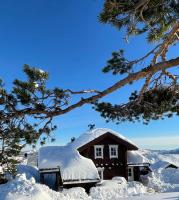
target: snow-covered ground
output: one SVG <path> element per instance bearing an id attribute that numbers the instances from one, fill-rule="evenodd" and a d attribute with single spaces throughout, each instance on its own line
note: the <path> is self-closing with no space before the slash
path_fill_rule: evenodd
<path id="1" fill-rule="evenodd" d="M 147 195 L 138 197 L 133 196 L 133 197 L 122 198 L 125 200 L 179 200 L 179 192 L 172 192 L 170 193 L 163 193 L 151 195 Z"/>
<path id="2" fill-rule="evenodd" d="M 34 154 L 29 155 L 29 160 L 23 160 L 23 164 L 18 166 L 18 174 L 15 179 L 11 180 L 7 183 L 0 186 L 0 200 L 64 200 L 116 200 L 120 199 L 133 200 L 179 200 L 179 169 L 164 169 L 163 165 L 166 161 L 166 157 L 169 161 L 174 160 L 176 165 L 179 162 L 178 157 L 178 151 L 157 151 L 141 150 L 141 154 L 145 156 L 152 164 L 151 167 L 155 171 L 148 176 L 144 176 L 143 179 L 145 186 L 143 184 L 136 182 L 126 182 L 124 178 L 117 177 L 112 180 L 103 181 L 95 187 L 91 188 L 90 192 L 88 195 L 83 188 L 77 188 L 65 189 L 61 192 L 57 192 L 52 190 L 47 186 L 39 184 L 39 176 L 38 172 L 37 167 L 29 165 L 35 165 L 36 161 L 34 161 L 35 157 Z"/>

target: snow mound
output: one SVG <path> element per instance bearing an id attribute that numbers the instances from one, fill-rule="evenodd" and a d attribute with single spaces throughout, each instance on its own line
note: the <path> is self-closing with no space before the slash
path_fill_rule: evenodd
<path id="1" fill-rule="evenodd" d="M 77 149 L 82 146 L 97 138 L 106 133 L 110 133 L 127 142 L 131 144 L 137 148 L 136 144 L 135 144 L 131 141 L 117 132 L 114 131 L 110 129 L 104 128 L 97 128 L 86 132 L 77 138 L 73 142 L 68 144 L 68 146 L 72 146 L 73 148 Z"/>
<path id="2" fill-rule="evenodd" d="M 168 168 L 166 169 L 161 171 L 160 177 L 161 175 L 161 180 L 165 182 L 166 183 L 175 184 L 179 184 L 179 169 L 172 168 Z"/>
<path id="3" fill-rule="evenodd" d="M 178 169 L 166 169 L 168 170 L 164 170 L 163 173 L 158 173 L 154 172 L 149 174 L 151 175 L 146 175 L 142 177 L 141 177 L 143 184 L 149 188 L 153 189 L 156 192 L 179 192 L 179 184 L 178 180 L 179 180 L 178 176 L 179 175 L 174 172 L 171 171 L 175 171 Z"/>
<path id="4" fill-rule="evenodd" d="M 36 183 L 34 178 L 28 179 L 30 180 L 27 179 L 25 174 L 18 174 L 15 179 L 12 180 L 5 184 L 1 185 L 0 186 L 0 200 L 15 200 L 13 199 L 20 200 L 80 200 L 78 199 L 85 200 L 91 200 L 90 196 L 89 198 L 88 196 L 83 188 L 74 188 L 67 190 L 62 191 L 64 192 L 57 192 L 50 189 L 45 185 L 40 184 Z"/>
<path id="5" fill-rule="evenodd" d="M 26 175 L 24 174 L 20 174 L 22 175 L 17 175 L 16 179 L 13 180 L 8 182 L 8 183 L 1 185 L 0 186 L 0 199 L 5 200 L 10 200 L 14 199 L 19 200 L 25 200 L 23 199 L 30 200 L 49 200 L 50 198 L 49 194 L 45 191 L 48 190 L 48 187 L 43 185 L 37 184 L 35 184 L 35 180 L 36 179 L 32 178 L 29 180 L 26 179 Z"/>
<path id="6" fill-rule="evenodd" d="M 85 191 L 85 189 L 80 187 L 73 187 L 75 188 L 68 189 L 64 189 L 62 192 L 63 195 L 71 200 L 75 199 L 76 200 L 92 200 L 91 197 L 89 197 Z"/>
<path id="7" fill-rule="evenodd" d="M 39 182 L 39 173 L 37 167 L 30 166 L 28 165 L 21 164 L 17 166 L 17 170 L 18 174 L 22 174 L 24 173 L 26 174 L 26 178 L 28 179 L 31 179 L 32 177 L 37 181 L 35 182 Z"/>
<path id="8" fill-rule="evenodd" d="M 147 193 L 147 188 L 142 184 L 138 182 L 128 182 L 130 183 L 125 182 L 125 181 L 121 183 L 121 179 L 120 181 L 116 180 L 106 180 L 101 182 L 101 185 L 97 184 L 99 185 L 96 187 L 92 187 L 90 191 L 90 196 L 91 196 L 93 200 L 116 200 L 124 197 L 136 195 L 139 195 Z"/>
<path id="9" fill-rule="evenodd" d="M 39 170 L 43 170 L 52 168 L 54 169 L 58 169 L 60 168 L 61 175 L 64 182 L 70 180 L 82 180 L 80 181 L 87 180 L 98 180 L 99 178 L 98 172 L 92 160 L 86 158 L 80 155 L 78 151 L 67 146 L 61 147 L 63 146 L 47 146 L 49 147 L 44 147 L 40 148 L 38 158 L 38 166 Z"/>
<path id="10" fill-rule="evenodd" d="M 115 176 L 117 177 L 113 177 L 112 180 L 118 181 L 118 183 L 123 184 L 127 184 L 127 182 L 125 178 L 120 176 Z"/>

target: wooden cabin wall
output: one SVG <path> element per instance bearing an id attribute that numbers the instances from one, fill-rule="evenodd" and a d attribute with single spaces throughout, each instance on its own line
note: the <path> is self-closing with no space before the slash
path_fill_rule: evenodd
<path id="1" fill-rule="evenodd" d="M 134 175 L 134 181 L 139 181 L 140 179 L 140 170 L 139 166 L 135 166 L 133 169 Z"/>
<path id="2" fill-rule="evenodd" d="M 52 189 L 56 190 L 57 191 L 61 190 L 60 189 L 63 185 L 62 181 L 61 174 L 60 172 L 43 172 L 45 173 L 40 173 L 40 183 L 47 185 Z M 52 175 L 53 176 L 54 175 L 55 177 L 53 181 L 54 186 L 53 184 L 53 186 L 51 185 L 49 185 L 48 180 L 49 179 L 45 176 L 51 176 L 52 178 L 53 179 Z M 51 182 L 52 180 L 50 182 L 52 185 L 52 182 Z"/>
<path id="3" fill-rule="evenodd" d="M 97 145 L 104 145 L 103 154 L 103 159 L 99 158 L 95 159 L 94 150 L 94 145 L 89 146 L 85 149 L 81 151 L 80 152 L 81 155 L 85 157 L 90 158 L 94 163 L 97 168 L 100 167 L 104 167 L 104 174 L 103 172 L 104 179 L 110 179 L 114 177 L 115 176 L 122 176 L 126 178 L 127 180 L 127 151 L 126 146 L 121 143 L 117 143 L 112 137 L 108 136 L 107 137 L 100 141 L 94 144 Z M 109 145 L 118 145 L 118 158 L 110 158 Z"/>

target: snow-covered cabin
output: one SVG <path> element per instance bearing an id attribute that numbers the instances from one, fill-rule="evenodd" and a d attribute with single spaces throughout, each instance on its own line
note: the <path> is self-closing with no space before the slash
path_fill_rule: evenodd
<path id="1" fill-rule="evenodd" d="M 90 187 L 94 184 L 99 181 L 99 177 L 98 172 L 94 164 L 91 160 L 80 155 L 78 151 L 75 149 L 71 148 L 67 146 L 46 146 L 48 147 L 44 147 L 40 148 L 38 156 L 38 166 L 40 174 L 41 182 L 45 184 L 45 175 L 48 174 L 55 174 L 55 184 L 56 189 L 60 189 L 58 188 L 63 185 L 64 186 L 71 187 L 74 185 Z"/>
<path id="2" fill-rule="evenodd" d="M 149 161 L 137 151 L 138 149 L 137 145 L 133 143 L 133 142 L 117 132 L 110 129 L 102 128 L 97 128 L 86 132 L 80 136 L 72 142 L 67 145 L 68 146 L 78 150 L 80 154 L 92 160 L 98 170 L 101 179 L 111 179 L 116 176 L 122 176 L 129 180 L 139 180 L 140 176 L 149 165 Z"/>
<path id="3" fill-rule="evenodd" d="M 177 169 L 178 168 L 179 170 L 179 155 L 177 154 L 168 154 L 164 155 L 160 155 L 158 158 L 160 159 L 158 161 L 151 165 L 151 169 L 154 171 L 156 171 L 160 172 L 165 169 L 169 168 L 173 168 Z"/>
<path id="4" fill-rule="evenodd" d="M 113 177 L 120 176 L 124 177 L 128 180 L 139 180 L 141 171 L 144 167 L 149 165 L 148 160 L 143 156 L 139 154 L 137 145 L 122 135 L 110 129 L 102 128 L 97 128 L 88 131 L 81 135 L 77 138 L 73 140 L 65 146 L 61 147 L 42 147 L 39 151 L 38 161 L 38 165 L 39 171 L 41 175 L 41 182 L 44 182 L 44 178 L 43 174 L 48 173 L 56 173 L 56 182 L 58 186 L 61 185 L 67 186 L 72 185 L 81 186 L 85 187 L 83 184 L 85 183 L 92 184 L 96 183 L 99 179 L 112 179 Z"/>

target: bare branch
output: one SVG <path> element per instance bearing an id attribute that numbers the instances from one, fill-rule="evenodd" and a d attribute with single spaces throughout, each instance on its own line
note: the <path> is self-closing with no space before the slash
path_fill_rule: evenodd
<path id="1" fill-rule="evenodd" d="M 55 111 L 49 114 L 54 116 L 61 115 L 70 111 L 76 108 L 80 107 L 85 104 L 91 103 L 113 92 L 128 84 L 133 81 L 136 81 L 145 77 L 149 74 L 153 74 L 164 69 L 167 69 L 179 65 L 179 57 L 176 58 L 168 61 L 158 63 L 154 65 L 147 67 L 140 71 L 135 73 L 130 74 L 130 75 L 123 79 L 119 81 L 110 87 L 104 90 L 99 94 L 95 95 L 85 99 L 82 99 L 78 102 L 70 106 L 65 109 L 58 112 Z"/>
<path id="2" fill-rule="evenodd" d="M 139 94 L 138 102 L 139 101 L 140 102 L 144 93 L 147 89 L 150 83 L 150 81 L 152 77 L 153 74 L 149 74 L 146 79 L 144 84 Z"/>
<path id="3" fill-rule="evenodd" d="M 172 74 L 165 70 L 162 70 L 163 75 L 164 74 L 174 81 L 175 84 L 177 82 L 177 78 Z"/>
<path id="4" fill-rule="evenodd" d="M 80 94 L 93 93 L 99 93 L 97 94 L 102 93 L 100 91 L 93 89 L 85 90 L 77 91 L 73 91 L 69 89 L 65 90 L 64 91 L 64 92 L 68 92 L 72 94 Z"/>
<path id="5" fill-rule="evenodd" d="M 141 61 L 142 61 L 148 57 L 152 54 L 156 52 L 154 51 L 159 48 L 161 45 L 160 43 L 159 45 L 158 45 L 153 49 L 147 53 L 147 54 L 140 58 L 134 61 L 131 62 L 133 63 L 137 63 Z"/>
<path id="6" fill-rule="evenodd" d="M 156 52 L 152 62 L 154 64 L 156 64 L 157 60 L 160 55 L 162 55 L 163 61 L 165 60 L 164 57 L 165 59 L 165 55 L 169 46 L 173 40 L 174 38 L 175 36 L 176 38 L 176 33 L 178 32 L 179 28 L 179 23 L 176 23 L 173 27 L 172 29 L 168 34 L 166 38 L 157 52 Z"/>

